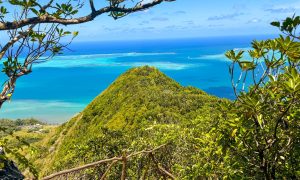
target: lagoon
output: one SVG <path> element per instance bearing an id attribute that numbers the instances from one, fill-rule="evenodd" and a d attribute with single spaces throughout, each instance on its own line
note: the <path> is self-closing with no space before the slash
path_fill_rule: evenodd
<path id="1" fill-rule="evenodd" d="M 6 103 L 0 111 L 0 118 L 10 118 L 12 119 L 33 117 L 51 123 L 62 123 L 68 120 L 77 113 L 81 111 L 100 93 L 105 89 L 120 75 L 130 68 L 134 67 L 147 65 L 156 67 L 181 84 L 185 86 L 194 86 L 216 96 L 224 98 L 234 99 L 228 72 L 228 65 L 231 63 L 225 58 L 224 53 L 228 50 L 232 49 L 249 48 L 250 44 L 253 39 L 267 39 L 271 36 L 259 36 L 214 37 L 187 39 L 171 39 L 126 41 L 94 42 L 74 42 L 62 55 L 58 56 L 47 62 L 36 64 L 31 74 L 23 77 L 17 82 L 17 86 L 11 102 Z M 2 84 L 6 79 L 2 73 L 0 76 Z"/>

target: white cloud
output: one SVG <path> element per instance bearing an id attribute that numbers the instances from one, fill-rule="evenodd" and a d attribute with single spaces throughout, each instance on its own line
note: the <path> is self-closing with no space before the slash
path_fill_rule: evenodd
<path id="1" fill-rule="evenodd" d="M 263 20 L 256 18 L 254 18 L 250 20 L 246 23 L 258 23 L 262 21 Z"/>
<path id="2" fill-rule="evenodd" d="M 212 16 L 207 19 L 210 21 L 220 20 L 229 19 L 233 19 L 239 16 L 241 16 L 245 14 L 243 13 L 233 13 L 231 14 L 225 14 L 218 16 Z"/>

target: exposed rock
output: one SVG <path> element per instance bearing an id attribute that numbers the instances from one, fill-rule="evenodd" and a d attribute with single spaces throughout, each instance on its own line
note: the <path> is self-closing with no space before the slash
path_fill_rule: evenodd
<path id="1" fill-rule="evenodd" d="M 24 179 L 24 177 L 21 172 L 17 167 L 13 161 L 1 158 L 0 159 L 0 179 L 3 180 L 20 180 Z M 0 146 L 0 154 L 2 158 L 4 156 L 4 152 L 2 148 Z"/>

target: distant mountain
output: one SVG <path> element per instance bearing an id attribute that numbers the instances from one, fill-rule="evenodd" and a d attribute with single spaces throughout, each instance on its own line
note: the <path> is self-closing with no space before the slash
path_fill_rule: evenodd
<path id="1" fill-rule="evenodd" d="M 185 163 L 192 163 L 192 160 L 184 160 L 174 156 L 176 154 L 185 151 L 192 153 L 196 150 L 193 143 L 189 144 L 184 143 L 182 139 L 191 140 L 188 138 L 199 138 L 199 133 L 195 134 L 193 130 L 200 124 L 202 128 L 209 124 L 220 115 L 218 104 L 224 101 L 216 97 L 207 94 L 199 89 L 191 87 L 184 87 L 155 68 L 146 66 L 131 69 L 118 78 L 104 91 L 98 96 L 78 115 L 62 125 L 50 136 L 43 143 L 44 148 L 40 153 L 37 163 L 41 169 L 43 175 L 107 158 L 120 155 L 124 149 L 131 152 L 160 145 L 166 143 L 171 145 L 173 149 L 162 157 L 171 159 L 167 162 L 172 170 L 176 157 L 178 166 L 182 161 L 182 166 L 186 166 Z"/>

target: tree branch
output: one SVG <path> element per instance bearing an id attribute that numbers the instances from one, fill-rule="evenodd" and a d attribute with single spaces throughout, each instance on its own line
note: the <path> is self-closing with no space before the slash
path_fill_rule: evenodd
<path id="1" fill-rule="evenodd" d="M 103 175 L 102 175 L 100 180 L 105 180 L 106 178 L 106 177 L 113 166 L 114 165 L 119 161 L 116 160 L 112 162 L 107 169 Z"/>
<path id="2" fill-rule="evenodd" d="M 42 16 L 23 19 L 19 21 L 5 22 L 1 22 L 0 25 L 0 30 L 6 30 L 17 29 L 31 24 L 35 24 L 40 23 L 38 24 L 49 23 L 56 23 L 64 25 L 78 24 L 88 22 L 93 20 L 98 16 L 104 14 L 104 13 L 115 12 L 127 13 L 127 14 L 147 9 L 157 5 L 163 2 L 167 2 L 176 1 L 174 0 L 154 0 L 154 1 L 144 4 L 139 4 L 134 7 L 130 8 L 108 6 L 91 12 L 91 13 L 85 16 L 76 18 L 58 18 L 48 14 L 42 15 Z M 93 7 L 92 5 L 93 3 L 90 5 Z"/>
<path id="3" fill-rule="evenodd" d="M 15 43 L 21 39 L 27 36 L 29 32 L 33 29 L 36 24 L 32 24 L 26 31 L 21 33 L 17 36 L 4 45 L 2 49 L 1 48 L 0 56 L 0 60 L 2 59 L 5 54 L 6 51 Z"/>
<path id="4" fill-rule="evenodd" d="M 93 0 L 89 0 L 90 6 L 92 13 L 96 11 L 94 4 L 94 1 Z"/>
<path id="5" fill-rule="evenodd" d="M 145 150 L 134 153 L 131 154 L 126 156 L 125 152 L 121 157 L 116 157 L 102 160 L 88 164 L 85 165 L 80 167 L 74 168 L 67 170 L 61 171 L 57 173 L 50 175 L 41 179 L 46 180 L 48 180 L 64 175 L 71 173 L 72 173 L 97 166 L 104 163 L 112 162 L 105 173 L 103 175 L 105 179 L 105 175 L 107 172 L 116 162 L 121 161 L 123 162 L 123 165 L 125 161 L 125 167 L 123 166 L 122 171 L 122 177 L 125 177 L 126 176 L 126 172 L 123 176 L 123 171 L 126 171 L 126 161 L 130 159 L 131 157 L 140 155 L 141 154 L 152 154 L 153 157 L 153 155 L 152 153 L 166 146 L 166 144 L 161 145 L 151 150 Z M 162 166 L 157 167 L 164 173 L 171 177 L 175 177 L 172 175 L 161 167 Z M 156 163 L 157 165 L 157 160 Z"/>

